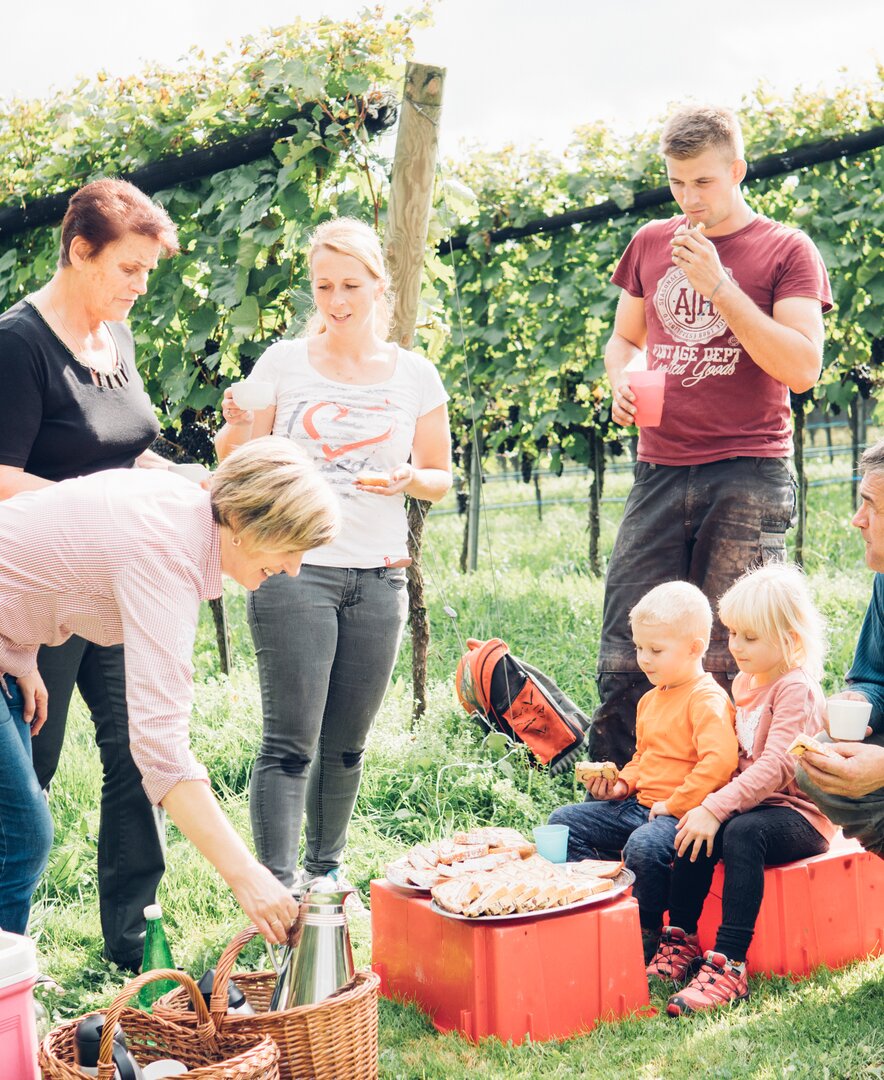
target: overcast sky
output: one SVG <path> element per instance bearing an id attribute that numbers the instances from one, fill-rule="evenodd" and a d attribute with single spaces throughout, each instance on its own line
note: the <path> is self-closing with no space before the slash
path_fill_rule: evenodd
<path id="1" fill-rule="evenodd" d="M 562 150 L 575 126 L 601 118 L 623 130 L 637 130 L 665 110 L 668 103 L 689 98 L 735 105 L 763 77 L 785 95 L 799 84 L 810 88 L 875 77 L 876 60 L 884 60 L 884 5 L 878 0 L 743 0 L 738 4 L 680 4 L 664 0 L 438 0 L 435 27 L 418 33 L 415 60 L 447 66 L 441 137 L 443 153 L 456 153 L 461 138 L 476 139 L 491 147 L 540 140 L 551 149 Z M 0 97 L 41 95 L 104 68 L 114 75 L 138 71 L 145 59 L 172 64 L 193 44 L 216 52 L 226 41 L 303 16 L 350 17 L 364 5 L 352 0 L 153 0 L 140 4 L 108 0 L 33 0 L 13 6 L 0 47 Z M 387 11 L 402 11 L 408 4 L 389 1 Z"/>

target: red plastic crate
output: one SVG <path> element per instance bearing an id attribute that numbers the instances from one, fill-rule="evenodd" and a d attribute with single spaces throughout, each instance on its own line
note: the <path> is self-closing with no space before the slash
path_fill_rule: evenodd
<path id="1" fill-rule="evenodd" d="M 377 879 L 371 883 L 372 967 L 381 976 L 381 994 L 412 1000 L 429 1013 L 439 1032 L 457 1030 L 473 1041 L 490 1035 L 519 1044 L 527 1038 L 538 1041 L 567 1037 L 591 1029 L 601 1019 L 619 1018 L 640 1011 L 649 1003 L 636 901 L 620 897 L 608 903 L 536 918 L 489 922 L 466 922 L 442 917 L 431 909 L 429 899 L 408 895 Z"/>
<path id="2" fill-rule="evenodd" d="M 826 854 L 765 870 L 765 888 L 755 934 L 747 956 L 747 969 L 753 973 L 805 975 L 820 964 L 833 968 L 884 950 L 884 861 L 838 833 Z M 719 862 L 698 928 L 702 948 L 712 949 L 722 912 L 723 867 Z"/>

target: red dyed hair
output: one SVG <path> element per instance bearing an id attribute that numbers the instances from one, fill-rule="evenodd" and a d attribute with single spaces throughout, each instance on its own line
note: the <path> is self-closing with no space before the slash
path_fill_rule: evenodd
<path id="1" fill-rule="evenodd" d="M 89 244 L 93 258 L 104 248 L 129 233 L 150 237 L 160 242 L 164 255 L 171 256 L 179 251 L 176 227 L 165 210 L 132 184 L 124 180 L 106 178 L 91 182 L 80 189 L 71 197 L 62 224 L 59 264 L 60 269 L 70 265 L 70 245 L 75 237 L 80 236 Z"/>

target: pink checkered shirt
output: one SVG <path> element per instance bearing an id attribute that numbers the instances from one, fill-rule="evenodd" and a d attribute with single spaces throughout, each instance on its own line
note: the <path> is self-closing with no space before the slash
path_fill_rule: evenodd
<path id="1" fill-rule="evenodd" d="M 206 771 L 189 750 L 189 725 L 193 696 L 192 652 L 201 601 L 221 595 L 220 535 L 212 519 L 208 493 L 195 484 L 162 470 L 109 470 L 19 495 L 0 503 L 0 674 L 24 675 L 33 670 L 39 645 L 58 645 L 74 634 L 101 645 L 124 644 L 131 751 L 149 798 L 157 805 L 180 780 L 208 780 Z"/>

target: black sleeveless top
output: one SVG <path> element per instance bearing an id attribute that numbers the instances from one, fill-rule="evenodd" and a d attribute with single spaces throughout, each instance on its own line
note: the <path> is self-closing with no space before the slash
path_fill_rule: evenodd
<path id="1" fill-rule="evenodd" d="M 115 372 L 95 378 L 89 368 L 79 362 L 28 301 L 21 300 L 0 317 L 0 465 L 15 466 L 47 480 L 58 481 L 107 469 L 132 467 L 135 459 L 157 438 L 160 428 L 135 365 L 133 337 L 124 323 L 106 323 L 119 353 Z"/>

